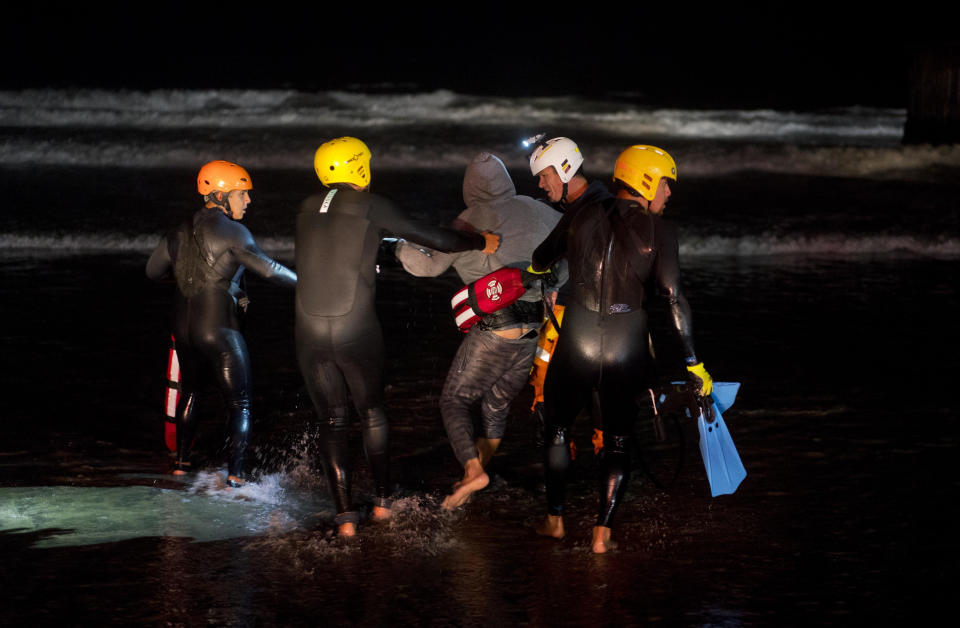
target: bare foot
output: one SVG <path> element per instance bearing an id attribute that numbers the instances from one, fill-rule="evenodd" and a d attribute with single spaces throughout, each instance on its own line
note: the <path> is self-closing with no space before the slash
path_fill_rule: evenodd
<path id="1" fill-rule="evenodd" d="M 617 544 L 611 540 L 611 528 L 603 526 L 594 526 L 592 533 L 592 540 L 591 545 L 593 553 L 601 554 L 615 548 Z"/>
<path id="2" fill-rule="evenodd" d="M 338 536 L 347 537 L 355 537 L 357 533 L 355 524 L 351 522 L 341 524 L 338 528 Z"/>
<path id="3" fill-rule="evenodd" d="M 565 536 L 565 531 L 562 516 L 556 516 L 548 514 L 545 520 L 540 525 L 535 528 L 536 533 L 542 536 L 546 536 L 558 539 L 563 539 Z"/>
<path id="4" fill-rule="evenodd" d="M 489 483 L 489 477 L 483 470 L 479 463 L 478 459 L 470 459 L 465 466 L 465 473 L 464 477 L 454 488 L 453 492 L 443 500 L 441 507 L 446 510 L 452 510 L 458 508 L 468 501 L 470 497 L 473 493 L 486 487 Z"/>
<path id="5" fill-rule="evenodd" d="M 372 515 L 371 517 L 374 522 L 384 522 L 388 521 L 391 517 L 391 509 L 380 506 L 373 506 L 372 511 Z"/>

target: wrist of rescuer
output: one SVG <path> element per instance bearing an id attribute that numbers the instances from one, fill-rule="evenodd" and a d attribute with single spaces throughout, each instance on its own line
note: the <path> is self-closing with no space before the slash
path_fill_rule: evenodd
<path id="1" fill-rule="evenodd" d="M 556 282 L 556 278 L 551 271 L 553 269 L 538 270 L 534 269 L 533 264 L 530 264 L 525 270 L 521 271 L 521 276 L 523 284 L 528 287 L 535 285 L 542 281 L 545 286 L 553 286 Z"/>
<path id="2" fill-rule="evenodd" d="M 711 395 L 713 384 L 713 380 L 702 362 L 696 362 L 690 365 L 688 360 L 687 369 L 691 382 L 697 390 L 697 394 L 704 397 Z"/>

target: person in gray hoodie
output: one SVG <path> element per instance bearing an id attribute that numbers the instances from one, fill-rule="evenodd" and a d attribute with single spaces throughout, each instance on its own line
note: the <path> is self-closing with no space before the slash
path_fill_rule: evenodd
<path id="1" fill-rule="evenodd" d="M 465 473 L 442 503 L 443 509 L 454 509 L 465 503 L 474 492 L 487 486 L 489 478 L 484 469 L 498 447 L 505 431 L 510 405 L 527 381 L 544 315 L 540 281 L 535 281 L 521 298 L 510 306 L 485 316 L 469 330 L 459 348 L 447 375 L 440 402 L 442 419 L 455 454 Z M 453 227 L 462 230 L 497 233 L 501 237 L 499 249 L 492 256 L 476 251 L 440 254 L 401 240 L 395 254 L 407 271 L 416 276 L 438 276 L 452 266 L 466 285 L 504 266 L 526 268 L 532 260 L 532 253 L 560 220 L 561 214 L 542 202 L 518 194 L 503 161 L 483 151 L 466 168 L 463 185 L 463 198 L 467 207 L 454 222 Z M 475 440 L 470 407 L 480 401 L 483 435 Z"/>

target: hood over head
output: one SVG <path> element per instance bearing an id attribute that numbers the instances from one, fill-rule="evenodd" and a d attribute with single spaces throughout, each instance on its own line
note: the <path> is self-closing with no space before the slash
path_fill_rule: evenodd
<path id="1" fill-rule="evenodd" d="M 467 207 L 483 203 L 487 203 L 507 197 L 512 197 L 516 195 L 516 190 L 511 178 L 503 162 L 496 156 L 486 152 L 482 152 L 476 156 L 466 168 L 463 185 L 463 198 Z"/>

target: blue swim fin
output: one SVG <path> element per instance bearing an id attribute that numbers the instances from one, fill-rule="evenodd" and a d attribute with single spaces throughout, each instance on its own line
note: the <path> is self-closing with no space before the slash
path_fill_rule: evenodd
<path id="1" fill-rule="evenodd" d="M 733 405 L 740 383 L 715 383 L 711 399 L 713 410 L 713 420 L 708 422 L 702 411 L 697 419 L 700 436 L 700 448 L 702 457 L 713 497 L 734 493 L 739 485 L 747 475 L 721 413 Z"/>
<path id="2" fill-rule="evenodd" d="M 740 386 L 740 382 L 714 382 L 713 389 L 711 395 L 720 412 L 724 412 L 734 404 Z"/>

